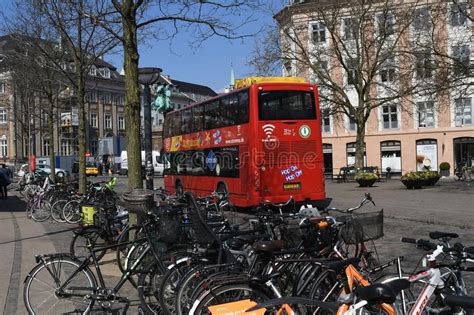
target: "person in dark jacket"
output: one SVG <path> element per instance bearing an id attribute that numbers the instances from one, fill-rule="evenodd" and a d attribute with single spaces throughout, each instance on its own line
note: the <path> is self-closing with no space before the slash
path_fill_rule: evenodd
<path id="1" fill-rule="evenodd" d="M 8 195 L 7 190 L 7 186 L 11 183 L 10 176 L 10 171 L 6 166 L 5 164 L 2 164 L 2 167 L 0 167 L 0 196 L 5 199 L 6 199 Z"/>

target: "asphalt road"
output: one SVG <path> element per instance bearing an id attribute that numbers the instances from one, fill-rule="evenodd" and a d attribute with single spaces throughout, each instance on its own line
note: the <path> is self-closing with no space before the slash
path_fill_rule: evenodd
<path id="1" fill-rule="evenodd" d="M 345 207 L 355 205 L 362 199 L 365 192 L 370 192 L 374 198 L 378 209 L 383 208 L 385 215 L 385 236 L 376 241 L 376 248 L 382 262 L 401 255 L 405 256 L 404 269 L 411 272 L 424 252 L 414 249 L 412 245 L 399 243 L 400 237 L 427 238 L 428 232 L 437 230 L 453 232 L 460 234 L 459 240 L 466 244 L 474 245 L 474 223 L 473 219 L 474 205 L 474 186 L 469 183 L 455 183 L 451 180 L 443 181 L 437 186 L 420 190 L 405 190 L 398 180 L 392 181 L 379 183 L 374 187 L 366 189 L 358 188 L 355 183 L 327 183 L 326 189 L 328 196 L 333 198 L 332 206 Z M 25 206 L 24 202 L 16 196 L 12 196 L 7 200 L 0 200 L 0 311 L 4 314 L 26 314 L 22 296 L 24 278 L 35 264 L 34 255 L 38 254 L 68 251 L 69 243 L 72 234 L 70 225 L 51 223 L 37 223 L 26 218 L 24 210 Z M 111 283 L 117 279 L 118 273 L 114 265 L 105 266 L 107 279 Z M 122 192 L 127 190 L 127 177 L 119 177 L 116 191 Z M 155 178 L 155 187 L 162 186 L 162 178 Z M 124 292 L 133 296 L 133 290 L 125 288 Z M 99 177 L 91 180 L 98 181 L 108 179 Z M 365 210 L 370 211 L 372 206 L 366 206 Z M 131 315 L 137 311 L 130 311 Z M 468 281 L 472 285 L 474 281 Z"/>

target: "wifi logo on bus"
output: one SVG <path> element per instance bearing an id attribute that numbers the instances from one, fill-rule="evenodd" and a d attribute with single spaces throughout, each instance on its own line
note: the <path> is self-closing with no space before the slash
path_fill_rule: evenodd
<path id="1" fill-rule="evenodd" d="M 272 135 L 275 128 L 275 126 L 271 124 L 265 124 L 267 125 L 263 125 L 263 127 L 262 127 L 264 131 L 264 132 L 267 136 L 267 138 L 270 138 Z"/>

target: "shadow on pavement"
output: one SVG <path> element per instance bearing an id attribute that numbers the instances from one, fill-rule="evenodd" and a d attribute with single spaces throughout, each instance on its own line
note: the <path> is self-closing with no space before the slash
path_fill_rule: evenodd
<path id="1" fill-rule="evenodd" d="M 15 195 L 9 195 L 6 199 L 0 198 L 0 212 L 17 212 L 26 211 L 26 202 Z"/>

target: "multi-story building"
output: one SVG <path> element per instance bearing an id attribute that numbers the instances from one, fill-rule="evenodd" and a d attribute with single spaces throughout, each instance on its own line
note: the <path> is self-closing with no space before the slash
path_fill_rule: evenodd
<path id="1" fill-rule="evenodd" d="M 23 87 L 16 87 L 11 73 L 15 71 L 14 65 L 8 64 L 8 57 L 18 44 L 18 38 L 10 35 L 0 36 L 0 161 L 12 163 L 26 161 L 31 154 L 41 157 L 47 157 L 53 149 L 57 156 L 78 156 L 78 117 L 77 98 L 73 89 L 67 87 L 68 81 L 59 71 L 55 80 L 64 87 L 59 90 L 54 116 L 54 140 L 50 139 L 48 130 L 49 108 L 45 98 L 38 90 L 31 88 L 32 92 L 25 91 Z M 97 59 L 90 69 L 86 83 L 86 148 L 89 152 L 90 156 L 105 160 L 112 155 L 119 155 L 125 134 L 124 101 L 124 80 L 115 67 L 101 59 Z M 62 70 L 73 72 L 73 63 L 61 63 Z M 28 94 L 28 97 L 19 96 Z"/>
<path id="2" fill-rule="evenodd" d="M 209 87 L 201 85 L 172 79 L 169 75 L 161 75 L 157 84 L 169 85 L 172 91 L 170 101 L 174 109 L 180 109 L 194 103 L 199 102 L 217 95 L 217 93 Z M 164 119 L 163 114 L 157 111 L 152 111 L 152 118 L 153 150 L 161 151 L 162 145 L 162 134 Z M 153 93 L 154 89 L 152 89 L 152 98 L 156 97 Z"/>
<path id="3" fill-rule="evenodd" d="M 474 90 L 472 71 L 473 44 L 472 1 L 440 1 L 432 0 L 415 2 L 416 1 L 395 1 L 396 5 L 389 9 L 395 12 L 385 25 L 389 31 L 397 28 L 397 10 L 409 4 L 416 6 L 413 12 L 416 19 L 411 26 L 403 30 L 401 43 L 410 43 L 410 49 L 420 49 L 414 38 L 426 31 L 429 37 L 433 34 L 436 44 L 442 48 L 442 52 L 455 63 L 463 64 L 468 73 L 463 80 L 463 94 L 454 88 L 442 96 L 433 100 L 414 95 L 406 96 L 399 101 L 374 108 L 365 127 L 365 164 L 378 167 L 383 171 L 389 166 L 394 172 L 402 173 L 413 170 L 423 170 L 423 161 L 429 160 L 431 169 L 438 170 L 440 162 L 450 162 L 452 175 L 454 166 L 460 163 L 474 164 L 474 104 L 473 100 Z M 310 51 L 316 47 L 332 47 L 332 39 L 327 27 L 317 15 L 324 7 L 330 15 L 332 5 L 344 3 L 347 9 L 360 1 L 293 0 L 275 16 L 279 24 L 281 33 L 289 28 L 304 39 L 299 47 L 295 42 L 288 45 L 296 52 L 303 50 Z M 354 163 L 356 134 L 356 126 L 353 120 L 345 114 L 326 114 L 322 103 L 322 127 L 325 165 L 326 173 L 337 173 L 340 168 Z M 283 64 L 283 75 L 306 77 L 309 81 L 316 82 L 311 69 L 298 61 L 288 59 Z M 349 47 L 354 35 L 350 30 L 350 22 L 357 23 L 351 13 L 355 11 L 349 9 L 340 12 L 340 21 L 335 29 L 344 34 L 342 43 Z M 426 71 L 436 58 L 426 59 L 427 53 L 419 55 L 426 58 L 415 62 L 414 80 L 421 75 L 435 77 L 435 70 Z M 378 80 L 395 87 L 396 70 L 388 65 L 379 69 Z M 351 79 L 350 71 L 339 66 L 332 68 L 331 75 L 340 80 L 340 88 L 345 88 Z M 375 25 L 380 12 L 370 12 Z M 366 29 L 377 35 L 377 26 Z M 426 23 L 434 22 L 434 26 L 426 27 Z M 370 93 L 381 93 L 376 88 Z M 371 3 L 384 3 L 389 1 L 376 1 Z M 320 94 L 328 92 L 321 88 Z M 327 63 L 319 66 L 328 67 Z M 334 59 L 326 61 L 331 63 Z"/>

